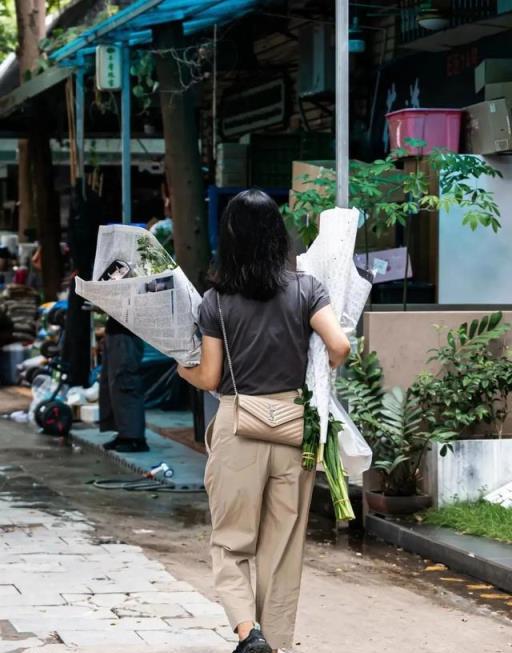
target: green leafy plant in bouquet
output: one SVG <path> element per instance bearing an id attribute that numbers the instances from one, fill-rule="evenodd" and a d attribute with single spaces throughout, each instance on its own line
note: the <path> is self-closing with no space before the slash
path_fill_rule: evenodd
<path id="1" fill-rule="evenodd" d="M 330 414 L 328 425 L 327 438 L 322 457 L 322 461 L 325 474 L 330 490 L 336 520 L 353 520 L 355 516 L 350 502 L 346 477 L 340 458 L 338 436 L 343 427 L 342 423 L 336 420 Z M 304 436 L 302 448 L 302 467 L 311 473 L 317 466 L 320 446 L 320 422 L 317 409 L 311 404 L 312 392 L 305 386 L 300 396 L 294 402 L 304 405 Z"/>

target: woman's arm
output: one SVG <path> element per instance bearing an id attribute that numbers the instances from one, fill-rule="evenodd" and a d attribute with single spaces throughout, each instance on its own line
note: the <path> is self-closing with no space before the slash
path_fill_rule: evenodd
<path id="1" fill-rule="evenodd" d="M 216 390 L 220 384 L 223 364 L 223 343 L 221 339 L 204 335 L 202 341 L 202 348 L 200 365 L 188 368 L 178 364 L 177 369 L 179 376 L 194 386 L 202 390 Z"/>
<path id="2" fill-rule="evenodd" d="M 310 324 L 314 331 L 318 333 L 326 346 L 328 352 L 330 364 L 332 368 L 337 368 L 343 364 L 351 351 L 350 343 L 336 317 L 331 305 L 330 304 L 318 310 L 310 319 Z"/>

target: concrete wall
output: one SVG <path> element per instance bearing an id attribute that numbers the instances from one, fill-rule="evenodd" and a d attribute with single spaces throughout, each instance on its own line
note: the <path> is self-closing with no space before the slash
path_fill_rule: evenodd
<path id="1" fill-rule="evenodd" d="M 455 304 L 501 303 L 506 304 L 512 302 L 512 258 L 511 254 L 512 232 L 512 216 L 510 210 L 511 197 L 512 163 L 510 157 L 488 157 L 488 162 L 503 174 L 503 178 L 480 178 L 477 185 L 493 192 L 497 203 L 500 208 L 502 228 L 495 234 L 490 228 L 478 227 L 475 232 L 462 224 L 463 215 L 467 209 L 452 208 L 448 213 L 440 210 L 439 219 L 439 270 L 438 301 L 442 304 L 450 303 Z"/>
<path id="2" fill-rule="evenodd" d="M 399 386 L 405 389 L 411 385 L 419 373 L 423 371 L 437 372 L 439 368 L 435 363 L 425 363 L 430 356 L 429 349 L 434 348 L 446 343 L 446 330 L 485 316 L 492 312 L 491 310 L 483 311 L 424 311 L 368 312 L 364 314 L 363 328 L 366 350 L 377 352 L 384 371 L 384 383 L 386 388 Z M 505 423 L 504 433 L 512 434 L 512 414 Z M 512 330 L 505 335 L 503 341 L 506 346 L 512 347 Z M 512 324 L 512 311 L 504 311 L 504 321 Z M 444 327 L 441 331 L 435 326 Z"/>
<path id="3" fill-rule="evenodd" d="M 441 506 L 452 503 L 455 499 L 473 501 L 478 500 L 482 495 L 497 489 L 511 481 L 512 477 L 512 439 L 475 439 L 454 442 L 454 451 L 441 458 L 438 452 L 438 445 L 434 445 L 433 449 L 427 455 L 423 471 L 423 485 L 424 491 L 432 496 L 435 507 Z"/>
<path id="4" fill-rule="evenodd" d="M 446 330 L 439 332 L 434 325 L 450 328 L 456 327 L 465 322 L 469 322 L 474 319 L 479 319 L 493 311 L 424 311 L 368 312 L 364 313 L 363 331 L 366 347 L 370 351 L 376 350 L 384 370 L 384 380 L 386 387 L 399 386 L 407 388 L 421 371 L 428 370 L 436 372 L 436 367 L 433 363 L 427 364 L 426 361 L 430 355 L 427 351 L 446 342 Z M 512 346 L 512 330 L 504 338 L 505 345 Z M 512 311 L 505 311 L 504 320 L 512 325 Z"/>

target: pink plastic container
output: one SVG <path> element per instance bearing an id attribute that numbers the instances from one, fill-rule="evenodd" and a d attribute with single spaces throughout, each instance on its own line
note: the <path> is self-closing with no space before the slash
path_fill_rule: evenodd
<path id="1" fill-rule="evenodd" d="M 404 148 L 411 154 L 416 155 L 428 154 L 434 148 L 443 148 L 453 152 L 459 152 L 462 110 L 456 109 L 416 109 L 410 108 L 391 112 L 386 115 L 389 131 L 391 149 Z M 405 143 L 406 138 L 420 139 L 428 143 L 424 148 L 412 148 Z"/>

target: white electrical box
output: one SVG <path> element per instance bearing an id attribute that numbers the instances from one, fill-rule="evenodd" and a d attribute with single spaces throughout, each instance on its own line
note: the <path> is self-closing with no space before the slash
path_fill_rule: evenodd
<path id="1" fill-rule="evenodd" d="M 299 60 L 298 83 L 298 93 L 300 97 L 317 96 L 327 93 L 333 93 L 335 86 L 335 38 L 333 26 L 326 24 L 313 24 L 302 28 L 299 33 Z"/>
<path id="2" fill-rule="evenodd" d="M 115 45 L 99 45 L 96 49 L 96 85 L 98 90 L 109 91 L 121 90 L 122 71 L 121 48 Z"/>

